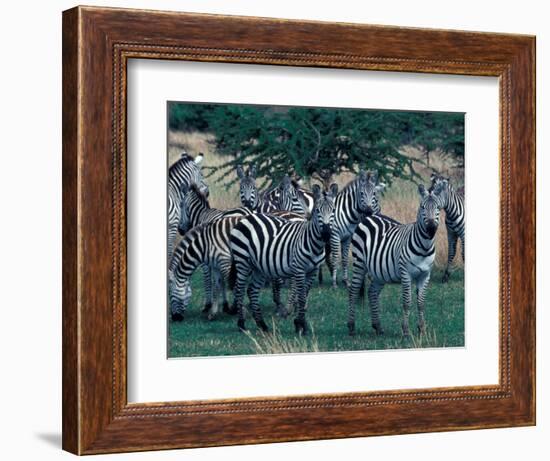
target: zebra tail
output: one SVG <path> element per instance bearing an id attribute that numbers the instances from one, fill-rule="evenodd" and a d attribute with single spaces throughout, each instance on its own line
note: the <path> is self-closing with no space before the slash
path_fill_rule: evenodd
<path id="1" fill-rule="evenodd" d="M 236 265 L 234 261 L 232 261 L 230 270 L 228 278 L 228 285 L 231 290 L 233 290 L 235 286 L 237 278 L 237 272 Z"/>

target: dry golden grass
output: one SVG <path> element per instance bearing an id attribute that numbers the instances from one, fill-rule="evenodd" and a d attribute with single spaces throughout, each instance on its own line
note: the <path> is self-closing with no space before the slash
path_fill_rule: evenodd
<path id="1" fill-rule="evenodd" d="M 396 179 L 385 191 L 381 200 L 382 213 L 393 218 L 402 223 L 409 223 L 415 221 L 419 202 L 419 198 L 416 184 L 402 179 Z M 210 141 L 214 140 L 212 135 L 195 132 L 188 132 L 170 131 L 168 138 L 168 152 L 170 165 L 176 161 L 182 149 L 194 156 L 201 152 L 205 155 L 203 166 L 212 166 L 219 165 L 226 160 L 217 154 L 214 146 Z M 222 209 L 240 206 L 238 191 L 238 186 L 234 185 L 227 189 L 225 185 L 217 181 L 219 174 L 207 178 L 210 191 L 210 202 L 211 206 Z M 415 168 L 424 180 L 425 187 L 429 186 L 432 168 L 449 176 L 457 188 L 463 185 L 463 171 L 452 167 L 445 158 L 435 153 L 430 156 L 430 169 L 418 163 Z M 436 238 L 436 267 L 446 267 L 447 255 L 447 235 L 444 220 L 444 213 L 442 213 L 439 229 Z M 349 173 L 345 173 L 335 177 L 335 181 L 341 188 L 354 177 Z M 418 159 L 422 156 L 418 150 L 408 147 L 402 150 L 407 155 Z M 463 267 L 460 244 L 454 262 L 455 267 Z M 235 177 L 235 173 L 231 173 L 223 182 L 228 182 Z M 310 187 L 311 183 L 304 186 Z"/>

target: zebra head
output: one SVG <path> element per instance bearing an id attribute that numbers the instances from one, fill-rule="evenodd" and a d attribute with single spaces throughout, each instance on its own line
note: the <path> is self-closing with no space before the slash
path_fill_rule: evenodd
<path id="1" fill-rule="evenodd" d="M 174 274 L 170 273 L 169 278 L 169 293 L 170 307 L 172 315 L 172 319 L 175 320 L 179 318 L 181 320 L 190 303 L 192 295 L 192 291 L 189 279 L 185 278 L 180 281 Z"/>
<path id="2" fill-rule="evenodd" d="M 418 189 L 420 197 L 420 204 L 417 215 L 417 223 L 424 234 L 430 238 L 434 237 L 439 224 L 440 214 L 440 198 L 437 193 L 437 191 L 428 191 L 423 184 L 419 184 Z"/>
<path id="3" fill-rule="evenodd" d="M 240 164 L 236 169 L 237 175 L 240 181 L 240 189 L 239 191 L 241 204 L 248 209 L 253 210 L 257 208 L 259 201 L 259 196 L 256 184 L 256 168 L 254 165 L 249 168 L 246 175 L 243 168 Z"/>
<path id="4" fill-rule="evenodd" d="M 438 195 L 441 202 L 441 207 L 444 208 L 448 202 L 449 197 L 452 187 L 450 182 L 450 178 L 439 175 L 435 173 L 432 173 L 431 178 L 431 185 L 429 189 L 430 192 L 434 192 Z"/>
<path id="5" fill-rule="evenodd" d="M 188 173 L 189 175 L 187 179 L 188 184 L 192 184 L 196 185 L 200 192 L 206 196 L 210 195 L 209 194 L 209 190 L 202 173 L 201 167 L 204 157 L 204 153 L 199 153 L 194 159 L 186 153 L 182 153 L 182 158 L 186 157 L 190 160 L 188 163 Z"/>
<path id="6" fill-rule="evenodd" d="M 338 193 L 338 184 L 332 184 L 328 192 L 321 192 L 321 189 L 319 185 L 315 184 L 312 190 L 314 198 L 314 206 L 310 220 L 313 224 L 320 234 L 323 241 L 327 242 L 330 240 L 331 230 L 333 225 L 334 213 L 334 204 L 335 198 Z"/>
<path id="7" fill-rule="evenodd" d="M 376 170 L 373 172 L 361 170 L 357 179 L 358 197 L 358 207 L 360 211 L 368 216 L 379 213 L 380 211 L 380 207 L 378 199 L 378 194 L 384 190 L 386 184 L 378 183 L 378 173 Z"/>

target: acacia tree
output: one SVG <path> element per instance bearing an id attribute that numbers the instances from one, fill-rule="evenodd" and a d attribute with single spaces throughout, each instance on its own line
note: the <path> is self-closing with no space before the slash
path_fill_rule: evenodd
<path id="1" fill-rule="evenodd" d="M 215 135 L 214 143 L 218 153 L 228 159 L 220 165 L 211 168 L 210 174 L 221 172 L 220 179 L 225 178 L 239 164 L 255 165 L 258 177 L 263 177 L 275 182 L 287 174 L 307 179 L 318 179 L 327 189 L 334 176 L 344 172 L 356 172 L 361 168 L 378 170 L 381 179 L 389 183 L 395 178 L 420 179 L 414 168 L 416 160 L 402 153 L 401 149 L 404 144 L 423 146 L 432 136 L 420 128 L 422 124 L 433 124 L 431 113 L 315 108 L 233 105 L 200 105 L 188 105 L 183 112 L 189 121 L 200 120 L 200 128 Z M 448 134 L 441 132 L 434 149 L 449 141 Z M 436 124 L 434 129 L 440 129 L 445 126 L 445 120 Z M 200 110 L 198 118 L 193 111 L 193 106 Z M 171 110 L 170 115 L 175 119 L 177 114 Z"/>

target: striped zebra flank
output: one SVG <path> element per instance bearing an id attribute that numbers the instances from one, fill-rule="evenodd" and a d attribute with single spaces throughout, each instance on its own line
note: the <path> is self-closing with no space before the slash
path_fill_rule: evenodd
<path id="1" fill-rule="evenodd" d="M 230 313 L 226 292 L 226 288 L 231 268 L 232 258 L 229 246 L 229 240 L 230 232 L 243 216 L 236 216 L 222 218 L 212 222 L 199 225 L 187 232 L 175 249 L 169 268 L 169 297 L 172 321 L 182 321 L 190 302 L 191 294 L 190 278 L 198 267 L 209 268 L 204 272 L 207 279 L 205 277 L 205 303 L 202 312 L 208 315 L 209 320 L 215 319 L 219 311 L 218 294 L 221 290 L 223 301 L 223 311 Z"/>
<path id="2" fill-rule="evenodd" d="M 194 184 L 204 194 L 208 194 L 208 188 L 204 180 L 200 167 L 203 158 L 203 154 L 199 154 L 195 159 L 185 152 L 182 152 L 180 158 L 169 168 L 168 177 L 168 257 L 170 258 L 173 252 L 174 245 L 178 230 L 180 215 L 181 196 L 180 191 L 183 186 L 189 187 Z"/>
<path id="3" fill-rule="evenodd" d="M 424 314 L 425 291 L 428 285 L 435 256 L 435 237 L 439 222 L 440 208 L 439 187 L 432 191 L 427 191 L 423 185 L 419 185 L 420 204 L 418 209 L 416 222 L 409 224 L 400 224 L 390 218 L 379 215 L 370 216 L 363 219 L 352 238 L 353 272 L 349 293 L 348 331 L 351 336 L 355 335 L 355 308 L 360 290 L 367 274 L 371 281 L 368 290 L 368 295 L 372 326 L 378 335 L 384 334 L 379 317 L 379 296 L 386 283 L 400 283 L 402 288 L 402 304 L 403 308 L 402 331 L 404 336 L 410 336 L 409 325 L 409 314 L 412 301 L 412 288 L 414 283 L 417 291 L 418 329 L 421 334 L 425 334 L 426 330 Z"/>
<path id="4" fill-rule="evenodd" d="M 338 194 L 335 200 L 334 225 L 331 232 L 329 264 L 328 264 L 331 275 L 333 288 L 337 288 L 337 279 L 338 263 L 341 262 L 343 283 L 347 288 L 348 282 L 348 273 L 349 251 L 352 236 L 363 215 L 369 216 L 380 212 L 380 207 L 378 196 L 384 189 L 385 184 L 378 182 L 378 171 L 368 172 L 361 170 L 355 179 L 348 183 Z"/>
<path id="5" fill-rule="evenodd" d="M 455 191 L 449 179 L 434 173 L 431 177 L 431 190 L 437 187 L 441 187 L 439 194 L 442 209 L 445 211 L 445 221 L 447 233 L 448 245 L 448 252 L 447 265 L 442 280 L 443 283 L 447 283 L 450 277 L 450 272 L 451 266 L 456 254 L 458 239 L 462 241 L 462 259 L 465 260 L 465 212 L 464 195 Z"/>
<path id="6" fill-rule="evenodd" d="M 322 192 L 317 184 L 314 188 L 315 203 L 310 219 L 302 221 L 291 221 L 275 216 L 259 214 L 243 218 L 231 232 L 230 243 L 234 261 L 234 268 L 236 277 L 234 291 L 235 306 L 239 311 L 238 329 L 245 330 L 245 313 L 243 305 L 244 292 L 247 285 L 251 313 L 258 327 L 268 332 L 258 301 L 259 293 L 266 281 L 273 280 L 291 279 L 291 299 L 293 300 L 295 316 L 294 323 L 297 333 L 307 334 L 308 329 L 305 319 L 305 308 L 308 294 L 317 270 L 325 258 L 325 244 L 329 239 L 333 219 L 334 199 L 337 193 L 337 185 L 334 184 L 329 192 Z"/>

